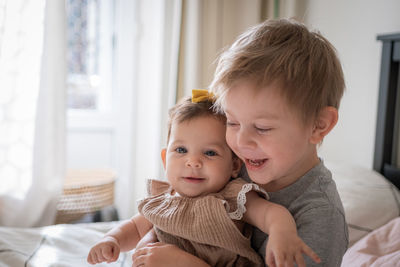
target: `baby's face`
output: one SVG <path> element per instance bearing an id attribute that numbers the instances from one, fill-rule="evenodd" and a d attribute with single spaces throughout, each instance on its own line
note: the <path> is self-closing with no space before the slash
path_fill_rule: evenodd
<path id="1" fill-rule="evenodd" d="M 180 123 L 172 123 L 170 138 L 166 152 L 166 156 L 164 165 L 166 169 L 166 175 L 169 182 L 174 189 L 181 195 L 189 197 L 194 197 L 216 192 L 220 191 L 229 180 L 238 170 L 240 166 L 236 158 L 236 164 L 232 158 L 232 153 L 226 142 L 225 135 L 226 128 L 223 122 L 210 116 L 204 116 Z"/>
<path id="2" fill-rule="evenodd" d="M 275 191 L 286 187 L 294 182 L 319 162 L 315 144 L 309 143 L 313 130 L 312 124 L 306 126 L 294 109 L 289 106 L 284 98 L 278 93 L 279 89 L 275 84 L 262 88 L 256 88 L 251 82 L 243 81 L 235 84 L 227 93 L 223 102 L 223 107 L 227 117 L 227 129 L 226 138 L 229 145 L 232 149 L 245 163 L 250 178 L 255 182 L 262 185 L 266 190 Z"/>

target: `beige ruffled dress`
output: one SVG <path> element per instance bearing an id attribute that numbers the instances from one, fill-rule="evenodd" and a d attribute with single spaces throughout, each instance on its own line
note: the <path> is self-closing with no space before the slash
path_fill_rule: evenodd
<path id="1" fill-rule="evenodd" d="M 241 221 L 242 217 L 245 212 L 246 194 L 253 190 L 268 199 L 267 193 L 256 184 L 248 183 L 241 178 L 237 178 L 228 183 L 220 192 L 204 196 L 192 198 L 179 196 L 168 183 L 156 180 L 149 180 L 148 187 L 150 197 L 140 200 L 138 208 L 140 213 L 147 219 L 154 224 L 155 231 L 159 240 L 166 243 L 173 244 L 190 253 L 199 257 L 212 266 L 224 267 L 235 266 L 264 266 L 263 260 L 250 246 L 251 228 Z"/>

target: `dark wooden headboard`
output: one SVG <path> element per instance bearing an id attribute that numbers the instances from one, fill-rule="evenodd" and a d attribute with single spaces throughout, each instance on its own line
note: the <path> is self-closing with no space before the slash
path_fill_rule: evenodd
<path id="1" fill-rule="evenodd" d="M 382 52 L 380 76 L 379 89 L 379 93 L 378 112 L 376 130 L 375 145 L 374 162 L 373 169 L 381 173 L 389 180 L 400 189 L 400 182 L 399 149 L 400 129 L 399 131 L 400 121 L 400 37 L 400 33 L 380 35 L 376 38 L 382 42 Z"/>

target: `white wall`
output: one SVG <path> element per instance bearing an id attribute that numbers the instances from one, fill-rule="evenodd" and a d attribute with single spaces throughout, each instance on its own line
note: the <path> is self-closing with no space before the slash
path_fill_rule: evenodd
<path id="1" fill-rule="evenodd" d="M 383 33 L 400 32 L 400 0 L 385 0 L 381 1 L 371 0 L 337 0 L 333 1 L 321 0 L 308 0 L 305 16 L 305 23 L 313 28 L 319 29 L 322 34 L 330 40 L 337 50 L 343 66 L 347 88 L 341 104 L 339 123 L 333 131 L 325 140 L 319 154 L 326 160 L 342 160 L 358 164 L 372 169 L 375 137 L 375 126 L 376 122 L 381 51 L 381 42 L 376 40 L 376 36 Z"/>

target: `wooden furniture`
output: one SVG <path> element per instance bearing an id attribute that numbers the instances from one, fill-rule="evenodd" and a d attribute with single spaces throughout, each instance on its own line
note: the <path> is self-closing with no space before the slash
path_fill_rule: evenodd
<path id="1" fill-rule="evenodd" d="M 109 170 L 93 169 L 94 170 L 87 169 L 85 170 L 68 170 L 67 172 L 62 195 L 57 206 L 56 224 L 63 223 L 70 223 L 79 221 L 85 216 L 90 215 L 94 216 L 96 212 L 98 212 L 105 208 L 114 205 L 114 187 L 116 175 L 113 171 Z"/>
<path id="2" fill-rule="evenodd" d="M 376 38 L 382 42 L 382 52 L 379 91 L 378 113 L 376 129 L 375 149 L 374 160 L 374 169 L 382 174 L 395 185 L 400 189 L 400 170 L 399 162 L 400 132 L 399 128 L 400 124 L 400 40 L 400 33 L 392 34 L 380 35 Z"/>

